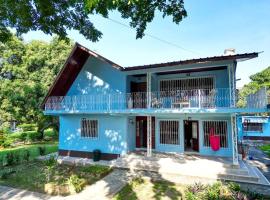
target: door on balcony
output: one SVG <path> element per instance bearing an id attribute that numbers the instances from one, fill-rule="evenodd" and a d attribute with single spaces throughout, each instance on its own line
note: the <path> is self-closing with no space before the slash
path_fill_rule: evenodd
<path id="1" fill-rule="evenodd" d="M 147 100 L 146 90 L 147 92 L 147 83 L 145 82 L 138 82 L 140 83 L 135 82 L 131 82 L 131 98 L 133 102 L 133 108 L 146 108 L 147 103 L 146 98 Z"/>
<path id="2" fill-rule="evenodd" d="M 147 148 L 147 117 L 145 116 L 137 116 L 136 119 L 136 148 L 143 148 L 141 149 Z M 156 118 L 152 117 L 152 149 L 156 148 L 155 147 L 155 119 Z"/>
<path id="3" fill-rule="evenodd" d="M 185 147 L 185 151 L 199 151 L 199 134 L 198 121 L 194 121 L 186 120 L 184 122 L 184 137 Z"/>

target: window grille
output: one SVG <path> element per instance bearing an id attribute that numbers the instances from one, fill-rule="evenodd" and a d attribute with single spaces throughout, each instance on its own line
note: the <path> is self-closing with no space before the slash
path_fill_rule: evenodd
<path id="1" fill-rule="evenodd" d="M 168 80 L 161 80 L 160 83 L 160 91 L 176 91 L 187 90 L 206 89 L 210 89 L 208 90 L 214 89 L 214 81 L 213 77 L 204 77 L 202 78 L 190 78 L 186 79 Z"/>
<path id="2" fill-rule="evenodd" d="M 245 123 L 247 124 L 243 124 L 243 130 L 246 132 L 250 131 L 259 132 L 263 132 L 263 124 L 261 123 Z"/>
<path id="3" fill-rule="evenodd" d="M 220 147 L 223 148 L 228 148 L 228 134 L 227 125 L 227 121 L 203 121 L 203 126 L 204 142 L 204 146 L 206 147 L 210 147 L 210 131 L 211 129 L 215 130 L 213 131 L 214 135 L 219 135 L 220 137 Z"/>
<path id="4" fill-rule="evenodd" d="M 160 144 L 166 144 L 179 145 L 179 121 L 169 120 L 163 120 L 159 122 L 160 132 Z"/>
<path id="5" fill-rule="evenodd" d="M 97 138 L 98 136 L 98 120 L 92 120 L 84 118 L 82 118 L 81 123 L 81 137 L 90 138 Z"/>

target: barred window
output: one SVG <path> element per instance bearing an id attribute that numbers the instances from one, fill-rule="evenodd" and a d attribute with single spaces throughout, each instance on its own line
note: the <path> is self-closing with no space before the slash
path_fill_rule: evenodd
<path id="1" fill-rule="evenodd" d="M 250 131 L 259 132 L 263 132 L 263 124 L 261 123 L 243 123 L 243 130 L 246 132 Z"/>
<path id="2" fill-rule="evenodd" d="M 81 123 L 81 137 L 90 138 L 97 138 L 98 136 L 98 120 L 92 120 L 84 118 L 82 118 Z"/>
<path id="3" fill-rule="evenodd" d="M 228 148 L 228 134 L 227 125 L 227 121 L 203 121 L 203 126 L 204 142 L 204 146 L 206 147 L 210 147 L 210 135 L 211 129 L 213 130 L 213 134 L 216 135 L 220 136 L 220 147 L 223 148 Z"/>
<path id="4" fill-rule="evenodd" d="M 160 132 L 160 144 L 168 144 L 179 145 L 179 121 L 169 120 L 163 120 L 159 122 Z"/>

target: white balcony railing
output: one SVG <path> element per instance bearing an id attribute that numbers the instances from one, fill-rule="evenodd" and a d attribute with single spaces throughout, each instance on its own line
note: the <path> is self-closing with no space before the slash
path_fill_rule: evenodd
<path id="1" fill-rule="evenodd" d="M 226 88 L 222 89 L 206 89 L 167 91 L 152 92 L 120 93 L 101 94 L 93 95 L 67 96 L 53 96 L 49 97 L 45 105 L 45 111 L 111 111 L 116 110 L 139 109 L 171 109 L 194 108 L 233 108 L 237 106 L 235 104 L 236 100 L 235 93 Z M 265 94 L 262 91 L 257 94 L 254 94 L 248 97 L 247 106 L 250 108 L 266 108 L 265 99 L 261 97 Z"/>

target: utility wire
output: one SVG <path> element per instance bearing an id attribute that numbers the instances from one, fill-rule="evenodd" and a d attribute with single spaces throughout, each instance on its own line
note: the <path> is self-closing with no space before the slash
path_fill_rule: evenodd
<path id="1" fill-rule="evenodd" d="M 145 35 L 149 37 L 164 43 L 175 47 L 177 48 L 188 52 L 191 53 L 198 55 L 202 55 L 200 53 L 187 49 L 181 46 L 168 41 L 163 39 L 151 34 L 145 33 Z M 134 30 L 135 29 L 125 24 L 114 19 L 112 19 L 108 17 L 109 18 L 105 18 L 115 23 L 123 26 L 130 29 Z"/>

